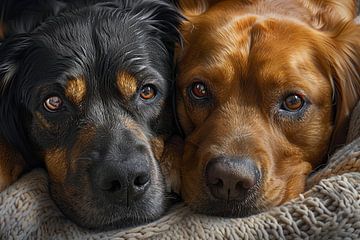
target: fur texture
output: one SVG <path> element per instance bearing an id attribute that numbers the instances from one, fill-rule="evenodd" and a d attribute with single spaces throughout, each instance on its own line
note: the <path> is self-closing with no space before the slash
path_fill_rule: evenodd
<path id="1" fill-rule="evenodd" d="M 326 161 L 328 154 L 345 141 L 349 114 L 360 97 L 360 27 L 353 22 L 356 15 L 356 3 L 352 0 L 342 1 L 274 0 L 264 1 L 260 0 L 238 1 L 234 0 L 212 1 L 200 1 L 183 0 L 179 3 L 188 21 L 183 22 L 184 47 L 177 52 L 178 68 L 177 86 L 178 92 L 178 117 L 186 135 L 184 156 L 180 163 L 181 173 L 181 193 L 185 200 L 194 210 L 209 214 L 231 216 L 246 216 L 283 203 L 297 196 L 304 191 L 306 177 L 317 167 Z M 221 175 L 216 182 L 209 182 L 207 166 L 217 158 L 225 158 L 234 164 L 240 164 L 245 159 L 255 165 L 260 172 L 247 172 L 248 175 L 261 175 L 250 188 L 243 189 L 242 195 L 234 197 L 233 190 L 223 188 Z M 220 191 L 228 191 L 228 199 L 219 199 L 212 191 L 215 187 Z M 241 177 L 236 189 L 244 183 Z"/>
<path id="2" fill-rule="evenodd" d="M 45 166 L 49 174 L 51 194 L 59 208 L 71 219 L 82 226 L 93 228 L 121 227 L 143 223 L 159 217 L 167 207 L 164 182 L 158 163 L 164 148 L 164 143 L 173 130 L 170 94 L 173 86 L 173 55 L 175 42 L 179 42 L 178 26 L 181 18 L 175 7 L 165 1 L 119 0 L 115 1 L 30 1 L 6 1 L 1 7 L 4 40 L 0 48 L 0 148 L 2 152 L 0 160 L 0 184 L 1 190 L 13 182 L 24 172 L 36 166 Z"/>

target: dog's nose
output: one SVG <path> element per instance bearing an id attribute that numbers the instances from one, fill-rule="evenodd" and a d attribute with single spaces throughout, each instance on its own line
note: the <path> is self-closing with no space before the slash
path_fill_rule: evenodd
<path id="1" fill-rule="evenodd" d="M 103 163 L 98 167 L 96 177 L 97 181 L 96 185 L 101 192 L 111 198 L 115 198 L 127 200 L 134 200 L 141 197 L 145 193 L 149 186 L 151 181 L 150 173 L 151 171 L 149 167 L 148 161 L 144 160 L 139 155 L 136 159 L 129 159 L 124 162 L 111 161 Z"/>
<path id="2" fill-rule="evenodd" d="M 100 179 L 99 186 L 101 190 L 108 193 L 121 194 L 122 192 L 127 190 L 126 194 L 129 194 L 128 198 L 132 198 L 144 193 L 148 184 L 150 180 L 150 176 L 148 172 L 137 169 L 127 169 L 125 172 L 124 169 L 118 169 L 117 166 L 111 165 L 103 168 L 104 172 L 104 177 Z"/>
<path id="3" fill-rule="evenodd" d="M 231 200 L 244 200 L 247 196 L 250 189 L 257 185 L 260 180 L 261 175 L 259 170 L 251 159 L 247 158 L 237 158 L 219 157 L 221 158 L 216 158 L 209 161 L 206 167 L 205 174 L 208 187 L 211 193 L 215 198 L 228 201 Z"/>

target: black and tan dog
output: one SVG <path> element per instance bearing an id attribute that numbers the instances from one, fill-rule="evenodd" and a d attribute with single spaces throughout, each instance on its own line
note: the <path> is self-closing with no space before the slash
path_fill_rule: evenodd
<path id="1" fill-rule="evenodd" d="M 18 6 L 13 1 L 1 8 L 8 11 L 1 23 L 1 36 L 5 39 L 0 48 L 0 190 L 4 189 L 26 171 L 38 165 L 44 165 L 49 173 L 51 194 L 59 207 L 68 217 L 83 226 L 93 228 L 121 227 L 143 223 L 159 217 L 167 206 L 164 188 L 164 180 L 159 168 L 158 161 L 163 151 L 165 140 L 172 132 L 171 107 L 168 100 L 172 85 L 172 61 L 174 46 L 179 39 L 177 28 L 181 18 L 174 6 L 167 2 L 158 0 L 118 0 L 91 4 L 91 1 L 47 1 L 47 8 L 37 12 L 30 9 L 41 9 L 43 1 L 36 1 L 37 7 L 24 1 Z"/>

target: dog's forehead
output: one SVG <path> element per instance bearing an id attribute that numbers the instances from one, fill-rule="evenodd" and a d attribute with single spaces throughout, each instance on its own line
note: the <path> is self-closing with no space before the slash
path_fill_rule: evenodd
<path id="1" fill-rule="evenodd" d="M 288 88 L 308 90 L 309 85 L 314 86 L 313 89 L 318 89 L 314 85 L 324 86 L 328 81 L 319 68 L 318 60 L 319 56 L 316 49 L 323 40 L 322 35 L 301 22 L 272 18 L 266 18 L 254 15 L 250 15 L 237 18 L 233 22 L 218 23 L 222 27 L 215 27 L 211 33 L 204 35 L 201 28 L 206 26 L 198 25 L 194 32 L 195 37 L 191 38 L 189 48 L 185 54 L 180 67 L 183 71 L 178 84 L 180 88 L 187 87 L 192 78 L 199 76 L 209 80 L 208 84 L 218 92 L 239 92 L 238 87 L 245 90 L 246 94 L 251 94 L 250 89 L 271 89 Z M 211 49 L 203 47 L 211 45 Z M 190 48 L 198 48 L 196 50 Z"/>
<path id="2" fill-rule="evenodd" d="M 71 86 L 72 89 L 84 88 L 79 85 L 89 88 L 95 88 L 98 83 L 105 82 L 112 82 L 127 89 L 134 89 L 136 85 L 148 75 L 161 82 L 167 74 L 162 65 L 155 69 L 154 64 L 160 62 L 155 60 L 166 61 L 168 58 L 162 57 L 163 53 L 152 54 L 159 45 L 153 45 L 151 49 L 146 45 L 150 44 L 149 41 L 145 41 L 141 35 L 147 33 L 141 33 L 144 29 L 136 29 L 135 25 L 130 22 L 124 21 L 120 24 L 117 22 L 112 22 L 107 19 L 84 19 L 84 16 L 78 17 L 70 15 L 65 18 L 60 18 L 61 22 L 51 21 L 36 31 L 32 36 L 34 43 L 29 53 L 26 61 L 33 65 L 32 71 L 33 77 L 40 84 L 48 84 L 52 81 L 55 83 L 59 83 L 64 86 Z M 127 84 L 134 85 L 129 87 Z M 129 94 L 128 90 L 125 94 Z"/>

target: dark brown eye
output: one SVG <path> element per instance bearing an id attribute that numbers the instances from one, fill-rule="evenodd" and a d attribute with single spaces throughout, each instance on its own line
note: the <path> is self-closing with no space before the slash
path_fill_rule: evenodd
<path id="1" fill-rule="evenodd" d="M 283 108 L 288 111 L 295 112 L 300 110 L 304 105 L 304 100 L 303 96 L 297 94 L 293 94 L 286 97 L 283 103 Z"/>
<path id="2" fill-rule="evenodd" d="M 63 102 L 61 98 L 57 96 L 53 96 L 48 98 L 47 98 L 44 103 L 44 106 L 47 111 L 51 112 L 55 112 L 61 109 Z"/>
<path id="3" fill-rule="evenodd" d="M 207 89 L 204 83 L 200 82 L 195 82 L 197 83 L 194 83 L 191 89 L 191 92 L 193 96 L 197 99 L 201 99 L 205 98 L 208 94 Z"/>
<path id="4" fill-rule="evenodd" d="M 149 100 L 153 99 L 156 95 L 156 91 L 154 86 L 150 85 L 144 85 L 146 86 L 142 87 L 140 94 L 140 97 L 144 100 Z"/>

